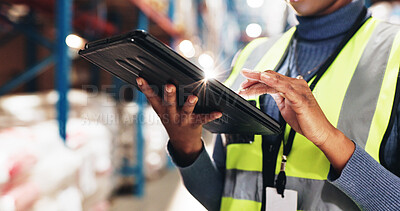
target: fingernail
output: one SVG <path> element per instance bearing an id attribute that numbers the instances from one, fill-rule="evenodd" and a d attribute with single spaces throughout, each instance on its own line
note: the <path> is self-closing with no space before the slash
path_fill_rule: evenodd
<path id="1" fill-rule="evenodd" d="M 143 83 L 141 79 L 139 78 L 137 78 L 136 81 L 139 86 L 142 86 Z"/>
<path id="2" fill-rule="evenodd" d="M 168 86 L 165 87 L 165 88 L 168 93 L 171 93 L 172 91 L 172 87 Z"/>
<path id="3" fill-rule="evenodd" d="M 194 103 L 196 102 L 196 97 L 189 97 L 189 102 L 193 104 Z"/>
<path id="4" fill-rule="evenodd" d="M 218 114 L 214 114 L 215 119 L 216 118 L 218 118 L 222 117 L 222 114 L 221 113 L 216 113 Z"/>
<path id="5" fill-rule="evenodd" d="M 240 88 L 239 93 L 244 92 L 247 90 L 245 89 L 241 89 Z"/>

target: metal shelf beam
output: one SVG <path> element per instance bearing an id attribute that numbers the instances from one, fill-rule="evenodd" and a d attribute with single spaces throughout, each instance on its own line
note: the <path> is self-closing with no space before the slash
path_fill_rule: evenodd
<path id="1" fill-rule="evenodd" d="M 0 87 L 0 96 L 5 94 L 11 91 L 20 85 L 30 80 L 35 77 L 42 72 L 53 63 L 54 59 L 54 55 L 51 55 L 30 68 L 18 76 L 14 78 L 10 81 Z"/>
<path id="2" fill-rule="evenodd" d="M 56 16 L 57 27 L 57 36 L 56 41 L 57 45 L 56 54 L 56 58 L 57 62 L 56 67 L 56 86 L 58 93 L 59 97 L 57 105 L 58 116 L 57 116 L 60 133 L 61 138 L 65 141 L 66 137 L 66 126 L 68 114 L 68 104 L 67 95 L 69 88 L 69 75 L 70 71 L 71 63 L 68 53 L 69 49 L 65 42 L 66 38 L 70 33 L 71 29 L 72 9 L 72 0 L 57 0 L 56 9 L 57 18 Z"/>
<path id="3" fill-rule="evenodd" d="M 137 185 L 136 194 L 138 197 L 142 197 L 144 194 L 145 181 L 144 168 L 144 149 L 145 151 L 143 130 L 144 122 L 144 112 L 146 105 L 146 99 L 143 93 L 136 91 L 137 93 L 136 98 L 136 102 L 138 106 L 138 111 L 136 124 L 136 128 L 137 134 L 136 133 L 137 153 L 137 162 L 136 167 L 137 171 L 135 173 Z M 149 21 L 145 14 L 141 11 L 139 12 L 138 29 L 148 30 Z"/>

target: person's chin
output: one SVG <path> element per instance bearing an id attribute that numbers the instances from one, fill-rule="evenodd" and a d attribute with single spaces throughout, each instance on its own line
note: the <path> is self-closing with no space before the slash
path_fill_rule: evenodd
<path id="1" fill-rule="evenodd" d="M 301 5 L 303 6 L 294 7 L 294 9 L 297 15 L 300 16 L 315 16 L 317 15 L 317 11 L 313 10 L 312 8 L 308 7 Z"/>
<path id="2" fill-rule="evenodd" d="M 303 17 L 310 16 L 317 16 L 321 15 L 321 12 L 317 6 L 313 4 L 308 2 L 303 2 L 302 0 L 298 0 L 301 2 L 294 3 L 292 4 L 291 2 L 291 5 L 298 16 L 305 16 Z"/>

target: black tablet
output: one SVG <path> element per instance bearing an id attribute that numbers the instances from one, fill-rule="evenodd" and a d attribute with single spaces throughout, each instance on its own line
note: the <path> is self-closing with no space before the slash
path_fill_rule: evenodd
<path id="1" fill-rule="evenodd" d="M 136 78 L 141 77 L 147 81 L 158 95 L 162 97 L 163 93 L 163 86 L 168 83 L 173 84 L 177 87 L 177 98 L 179 106 L 183 105 L 187 97 L 192 94 L 196 95 L 199 99 L 194 111 L 196 113 L 208 113 L 214 111 L 219 111 L 224 114 L 221 118 L 204 125 L 204 128 L 214 133 L 237 134 L 260 134 L 265 135 L 276 134 L 280 132 L 280 127 L 278 122 L 257 108 L 252 104 L 218 81 L 214 79 L 205 79 L 205 75 L 202 70 L 145 31 L 138 30 L 121 35 L 87 43 L 84 49 L 79 51 L 79 55 L 96 65 L 130 84 L 137 87 Z"/>

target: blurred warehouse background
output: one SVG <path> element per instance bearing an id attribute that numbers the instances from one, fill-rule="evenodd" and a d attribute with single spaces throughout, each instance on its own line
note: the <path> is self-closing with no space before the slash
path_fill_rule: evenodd
<path id="1" fill-rule="evenodd" d="M 145 29 L 204 70 L 209 77 L 215 77 L 222 81 L 229 75 L 231 62 L 237 51 L 255 37 L 277 35 L 296 23 L 295 16 L 282 0 L 43 0 L 0 0 L 0 211 L 29 210 L 48 211 L 165 210 L 205 210 L 182 186 L 178 172 L 169 159 L 165 147 L 168 137 L 158 117 L 145 101 L 144 97 L 132 87 L 78 57 L 77 52 L 86 42 L 138 29 Z M 365 1 L 375 16 L 396 23 L 400 23 L 400 1 Z M 212 152 L 212 134 L 203 131 L 208 151 Z"/>

